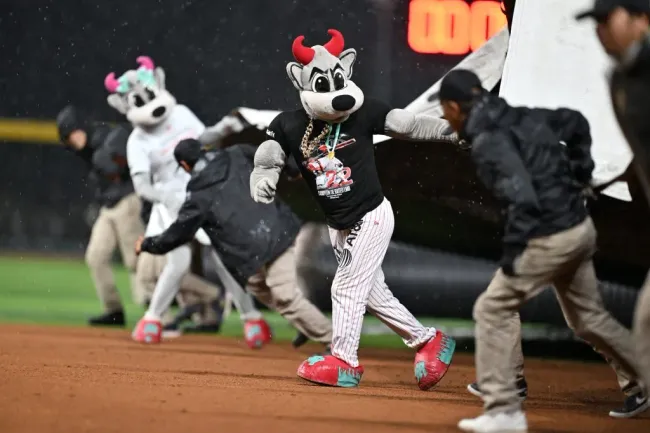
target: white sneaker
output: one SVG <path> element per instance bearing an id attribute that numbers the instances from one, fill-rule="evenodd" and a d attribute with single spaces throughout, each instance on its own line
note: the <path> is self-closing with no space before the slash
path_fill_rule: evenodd
<path id="1" fill-rule="evenodd" d="M 510 413 L 500 412 L 493 414 L 484 414 L 476 418 L 470 419 L 463 419 L 458 423 L 458 427 L 465 432 L 478 433 L 528 433 L 527 420 L 524 412 L 520 411 Z"/>
<path id="2" fill-rule="evenodd" d="M 167 340 L 174 339 L 181 337 L 183 333 L 180 327 L 175 323 L 171 323 L 165 326 L 164 325 L 162 332 L 162 336 L 163 340 Z"/>

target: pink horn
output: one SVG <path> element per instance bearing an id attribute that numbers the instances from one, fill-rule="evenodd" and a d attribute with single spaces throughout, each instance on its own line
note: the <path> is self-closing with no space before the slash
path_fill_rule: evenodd
<path id="1" fill-rule="evenodd" d="M 104 84 L 106 88 L 109 92 L 114 93 L 116 92 L 119 85 L 119 81 L 115 78 L 115 74 L 112 72 L 105 77 Z"/>
<path id="2" fill-rule="evenodd" d="M 153 70 L 155 66 L 153 61 L 150 57 L 146 56 L 138 56 L 136 60 L 140 65 L 147 69 L 152 70 Z"/>

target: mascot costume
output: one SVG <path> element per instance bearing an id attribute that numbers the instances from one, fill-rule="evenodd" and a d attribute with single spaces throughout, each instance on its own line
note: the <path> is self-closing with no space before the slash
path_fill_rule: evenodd
<path id="1" fill-rule="evenodd" d="M 329 30 L 331 38 L 325 45 L 303 46 L 303 35 L 295 39 L 292 52 L 297 62 L 288 63 L 286 70 L 291 81 L 299 93 L 303 108 L 279 114 L 268 127 L 267 140 L 260 145 L 255 156 L 255 168 L 251 176 L 251 195 L 257 201 L 268 203 L 274 199 L 279 175 L 288 157 L 294 158 L 325 215 L 338 266 L 331 288 L 333 311 L 333 336 L 331 354 L 312 356 L 299 366 L 298 376 L 309 381 L 332 386 L 353 387 L 358 385 L 364 370 L 359 363 L 357 355 L 364 313 L 369 311 L 403 338 L 406 345 L 417 352 L 415 360 L 415 376 L 420 389 L 427 390 L 437 384 L 447 371 L 455 349 L 455 341 L 437 329 L 425 327 L 395 298 L 385 283 L 382 265 L 394 228 L 394 215 L 389 201 L 384 197 L 375 165 L 373 135 L 383 134 L 404 139 L 427 141 L 457 141 L 447 122 L 433 117 L 417 115 L 401 109 L 392 109 L 382 102 L 365 98 L 362 90 L 351 80 L 357 52 L 353 49 L 344 50 L 344 39 L 339 31 Z"/>
<path id="2" fill-rule="evenodd" d="M 186 106 L 177 103 L 172 94 L 166 90 L 164 69 L 155 67 L 151 58 L 142 55 L 136 59 L 140 66 L 135 70 L 129 70 L 118 78 L 112 72 L 105 77 L 105 87 L 111 93 L 107 98 L 109 105 L 127 117 L 134 127 L 127 144 L 127 159 L 135 191 L 140 197 L 154 203 L 145 236 L 154 236 L 160 234 L 175 220 L 186 195 L 185 188 L 191 176 L 177 166 L 174 156 L 174 149 L 181 140 L 189 138 L 198 139 L 204 144 L 215 142 L 231 132 L 232 123 L 225 119 L 208 129 Z M 183 276 L 190 270 L 191 250 L 188 244 L 168 253 L 166 265 L 157 283 L 149 308 L 134 330 L 132 336 L 138 342 L 154 343 L 160 342 L 162 334 L 161 315 L 170 305 L 179 288 Z M 252 347 L 260 347 L 271 339 L 270 329 L 254 305 L 252 297 L 245 292 L 223 265 L 218 256 L 214 252 L 213 261 L 220 279 L 230 294 L 245 323 L 244 327 L 246 342 Z M 207 236 L 201 229 L 196 235 L 196 239 L 204 245 L 211 245 Z"/>

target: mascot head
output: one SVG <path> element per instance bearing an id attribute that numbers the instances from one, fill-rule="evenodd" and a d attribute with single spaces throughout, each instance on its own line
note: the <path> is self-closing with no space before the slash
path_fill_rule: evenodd
<path id="1" fill-rule="evenodd" d="M 344 40 L 342 35 L 339 31 L 331 29 L 327 31 L 332 38 L 326 44 L 309 47 L 303 45 L 304 36 L 299 36 L 294 40 L 292 48 L 293 55 L 297 62 L 288 63 L 286 70 L 293 84 L 300 93 L 301 102 L 308 115 L 312 118 L 335 123 L 344 121 L 351 114 L 360 108 L 364 101 L 364 95 L 362 91 L 351 79 L 354 63 L 356 59 L 356 51 L 352 49 L 343 50 L 344 46 Z"/>
<path id="2" fill-rule="evenodd" d="M 146 56 L 140 56 L 136 59 L 140 66 L 135 70 L 129 70 L 116 79 L 115 74 L 111 72 L 106 77 L 104 83 L 107 90 L 111 93 L 107 98 L 108 104 L 124 115 L 132 124 L 140 126 L 153 126 L 163 121 L 169 115 L 176 102 L 175 98 L 165 89 L 165 74 L 162 68 L 154 66 L 152 59 Z"/>

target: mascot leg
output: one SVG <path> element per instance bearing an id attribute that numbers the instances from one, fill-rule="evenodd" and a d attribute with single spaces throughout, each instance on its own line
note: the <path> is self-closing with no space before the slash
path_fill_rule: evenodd
<path id="1" fill-rule="evenodd" d="M 174 250 L 170 251 L 166 256 L 167 261 L 163 270 L 157 282 L 149 308 L 145 315 L 145 318 L 155 319 L 159 319 L 162 315 L 170 306 L 179 289 L 183 277 L 188 273 L 191 262 L 191 249 L 189 245 L 184 245 Z"/>
<path id="2" fill-rule="evenodd" d="M 265 344 L 271 341 L 272 337 L 271 329 L 259 310 L 255 307 L 254 300 L 251 294 L 247 293 L 229 272 L 216 252 L 213 249 L 210 258 L 214 269 L 227 293 L 231 296 L 232 301 L 239 313 L 241 318 L 244 322 L 244 337 L 249 347 L 254 348 L 260 348 Z"/>
<path id="3" fill-rule="evenodd" d="M 191 262 L 191 249 L 189 245 L 184 245 L 167 253 L 165 266 L 158 280 L 148 309 L 143 319 L 137 324 L 132 336 L 135 341 L 146 343 L 159 343 L 162 338 L 162 328 L 161 317 L 169 307 L 177 294 L 182 280 L 189 270 Z"/>

